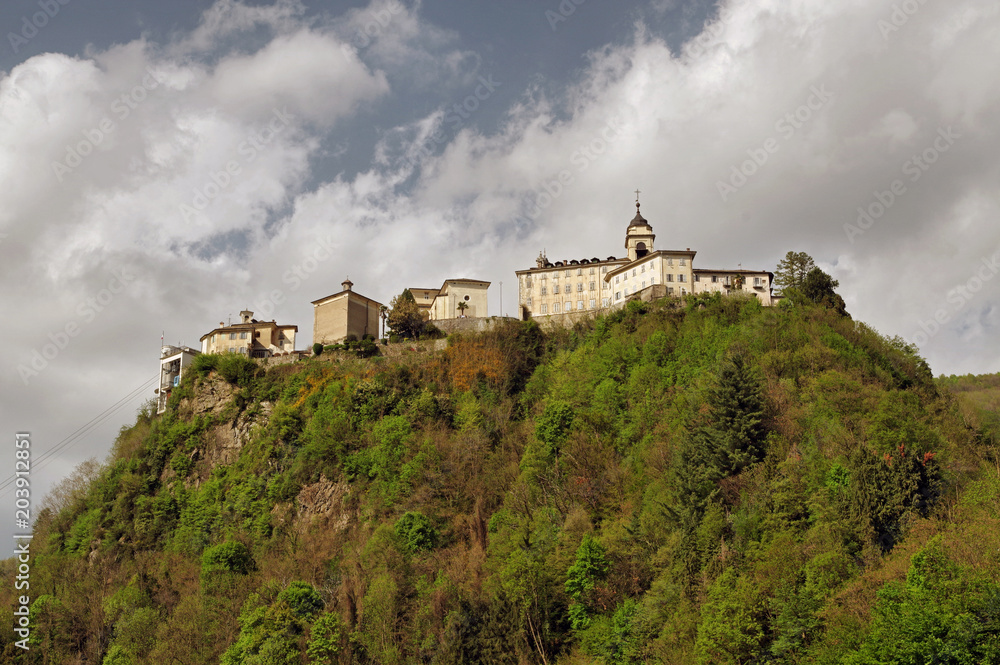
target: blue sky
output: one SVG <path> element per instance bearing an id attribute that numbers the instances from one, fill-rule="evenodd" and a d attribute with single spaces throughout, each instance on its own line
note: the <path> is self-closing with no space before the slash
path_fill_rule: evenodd
<path id="1" fill-rule="evenodd" d="M 160 341 L 197 346 L 199 337 L 244 308 L 300 327 L 298 349 L 311 343 L 311 301 L 335 292 L 348 274 L 359 291 L 385 303 L 407 286 L 433 287 L 454 276 L 490 280 L 490 313 L 516 311 L 515 270 L 530 266 L 543 247 L 551 260 L 620 254 L 637 187 L 660 248 L 693 248 L 699 267 L 772 269 L 788 250 L 805 251 L 837 279 L 852 315 L 883 333 L 917 342 L 936 374 L 1000 371 L 998 177 L 1000 173 L 1000 5 L 994 1 L 807 0 L 474 2 L 469 0 L 314 2 L 19 0 L 0 7 L 0 273 L 13 322 L 2 331 L 0 416 L 8 432 L 30 430 L 41 454 L 156 374 Z M 79 442 L 52 456 L 36 478 L 41 493 L 88 456 L 104 457 L 119 426 L 130 420 L 145 392 Z"/>

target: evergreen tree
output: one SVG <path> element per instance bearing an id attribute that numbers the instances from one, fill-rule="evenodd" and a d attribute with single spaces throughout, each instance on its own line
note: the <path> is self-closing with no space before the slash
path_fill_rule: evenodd
<path id="1" fill-rule="evenodd" d="M 715 452 L 715 458 L 725 476 L 735 474 L 764 457 L 766 431 L 763 425 L 764 402 L 760 379 L 741 354 L 735 354 L 722 365 L 715 388 L 710 393 L 712 418 L 713 422 L 706 434 Z"/>
<path id="2" fill-rule="evenodd" d="M 409 289 L 405 289 L 402 293 L 392 299 L 387 317 L 387 322 L 394 333 L 406 338 L 417 338 L 423 330 L 425 323 L 415 299 Z"/>
<path id="3" fill-rule="evenodd" d="M 804 252 L 789 251 L 784 258 L 778 263 L 774 278 L 774 285 L 782 290 L 788 287 L 800 287 L 811 270 L 815 268 L 814 259 Z"/>

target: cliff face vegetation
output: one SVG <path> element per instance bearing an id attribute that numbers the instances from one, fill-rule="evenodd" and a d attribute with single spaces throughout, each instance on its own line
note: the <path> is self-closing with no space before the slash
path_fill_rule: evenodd
<path id="1" fill-rule="evenodd" d="M 764 310 L 755 299 L 713 297 L 629 306 L 574 330 L 545 336 L 534 324 L 513 324 L 482 335 L 452 338 L 444 353 L 414 351 L 397 359 L 328 357 L 267 369 L 237 356 L 200 357 L 161 418 L 144 411 L 121 433 L 107 462 L 67 481 L 36 521 L 32 578 L 32 651 L 19 655 L 6 628 L 0 640 L 3 662 L 140 664 L 447 663 L 1000 663 L 1000 494 L 996 381 L 934 378 L 914 349 L 822 306 L 800 303 Z M 0 616 L 11 626 L 12 589 L 4 588 Z"/>

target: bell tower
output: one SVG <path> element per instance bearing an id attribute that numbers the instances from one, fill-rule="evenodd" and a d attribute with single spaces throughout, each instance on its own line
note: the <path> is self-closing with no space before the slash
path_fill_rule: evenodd
<path id="1" fill-rule="evenodd" d="M 628 258 L 631 262 L 652 252 L 655 235 L 650 225 L 642 216 L 640 212 L 640 204 L 638 198 L 640 191 L 636 189 L 636 215 L 631 221 L 627 229 L 625 243 L 625 248 L 628 253 Z"/>

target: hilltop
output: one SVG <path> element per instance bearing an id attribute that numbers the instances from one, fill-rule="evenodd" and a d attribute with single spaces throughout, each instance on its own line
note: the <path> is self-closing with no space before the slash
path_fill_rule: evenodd
<path id="1" fill-rule="evenodd" d="M 766 309 L 756 299 L 707 295 L 642 303 L 547 335 L 532 323 L 510 323 L 486 333 L 451 337 L 443 352 L 415 344 L 393 357 L 358 358 L 344 351 L 267 370 L 240 356 L 200 356 L 160 418 L 147 407 L 120 434 L 107 462 L 82 469 L 58 490 L 36 522 L 32 579 L 34 660 L 47 663 L 677 663 L 1000 663 L 1000 433 L 996 377 L 935 379 L 915 349 L 825 306 L 790 300 Z M 12 590 L 3 592 L 0 616 L 11 625 Z M 7 633 L 0 638 L 5 663 L 17 653 Z"/>

